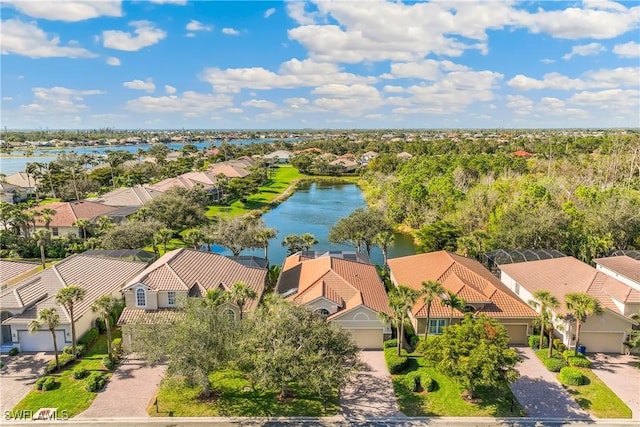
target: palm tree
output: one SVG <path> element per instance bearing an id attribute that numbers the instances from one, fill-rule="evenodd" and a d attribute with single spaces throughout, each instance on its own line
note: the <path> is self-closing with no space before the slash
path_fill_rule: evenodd
<path id="1" fill-rule="evenodd" d="M 91 226 L 91 222 L 87 219 L 83 218 L 78 218 L 72 225 L 76 227 L 81 231 L 82 235 L 83 241 L 86 241 L 88 228 Z"/>
<path id="2" fill-rule="evenodd" d="M 97 219 L 96 224 L 97 228 L 100 232 L 101 234 L 104 233 L 110 229 L 114 227 L 113 219 L 105 215 L 102 215 Z"/>
<path id="3" fill-rule="evenodd" d="M 571 313 L 576 322 L 576 333 L 575 354 L 577 357 L 579 342 L 581 325 L 586 322 L 588 316 L 593 315 L 599 315 L 603 313 L 603 309 L 600 303 L 596 298 L 585 293 L 570 293 L 565 295 L 565 303 L 566 307 Z"/>
<path id="4" fill-rule="evenodd" d="M 40 229 L 33 232 L 32 236 L 37 243 L 40 250 L 40 254 L 42 266 L 43 270 L 46 268 L 45 255 L 45 245 L 49 240 L 50 236 L 50 232 L 47 230 Z"/>
<path id="5" fill-rule="evenodd" d="M 37 320 L 35 319 L 29 323 L 28 328 L 29 333 L 34 334 L 39 331 L 42 323 L 46 325 L 52 335 L 55 359 L 56 363 L 56 370 L 59 366 L 57 342 L 55 331 L 55 328 L 60 324 L 60 318 L 56 308 L 46 308 L 39 311 Z"/>
<path id="6" fill-rule="evenodd" d="M 50 224 L 52 222 L 53 218 L 57 213 L 57 211 L 53 209 L 49 208 L 45 208 L 40 211 L 41 217 L 44 223 L 47 230 L 49 230 Z"/>
<path id="7" fill-rule="evenodd" d="M 198 229 L 189 229 L 184 232 L 183 236 L 183 240 L 188 244 L 192 246 L 197 250 L 201 247 L 205 239 L 204 233 Z"/>
<path id="8" fill-rule="evenodd" d="M 36 164 L 33 162 L 27 162 L 25 167 L 25 171 L 27 174 L 29 185 L 30 187 L 30 182 L 32 177 L 34 181 L 34 187 L 33 185 L 34 191 L 36 204 L 37 203 L 39 202 L 39 195 L 37 189 L 37 183 L 36 176 L 38 168 Z"/>
<path id="9" fill-rule="evenodd" d="M 465 306 L 465 301 L 461 298 L 457 296 L 454 292 L 448 290 L 444 293 L 446 293 L 446 298 L 442 299 L 441 304 L 450 308 L 449 327 L 452 323 L 454 310 L 463 311 Z"/>
<path id="10" fill-rule="evenodd" d="M 312 246 L 317 244 L 319 242 L 318 241 L 313 234 L 309 233 L 305 233 L 299 237 L 302 243 L 303 247 L 305 251 L 309 251 Z"/>
<path id="11" fill-rule="evenodd" d="M 118 305 L 119 303 L 118 299 L 111 295 L 104 295 L 95 301 L 91 307 L 92 313 L 99 313 L 99 315 L 103 320 L 106 327 L 107 340 L 108 354 L 110 358 L 112 356 L 111 335 L 111 314 Z"/>
<path id="12" fill-rule="evenodd" d="M 383 313 L 379 315 L 382 321 L 390 323 L 396 328 L 397 334 L 397 350 L 398 356 L 400 356 L 403 343 L 404 331 L 404 325 L 408 317 L 408 311 L 413 307 L 419 296 L 418 291 L 402 285 L 394 288 L 389 292 L 389 306 L 391 310 L 391 314 Z"/>
<path id="13" fill-rule="evenodd" d="M 277 234 L 277 230 L 274 228 L 261 228 L 256 235 L 256 240 L 261 243 L 264 249 L 264 258 L 268 260 L 268 252 L 269 240 L 275 238 Z"/>
<path id="14" fill-rule="evenodd" d="M 428 337 L 429 328 L 430 324 L 430 316 L 431 306 L 434 299 L 445 292 L 442 286 L 439 282 L 430 280 L 431 281 L 422 281 L 422 293 L 423 299 L 427 307 L 427 315 L 425 331 L 424 340 L 426 341 Z"/>
<path id="15" fill-rule="evenodd" d="M 83 300 L 86 294 L 86 289 L 80 287 L 75 285 L 69 285 L 59 290 L 55 297 L 55 301 L 66 309 L 69 315 L 71 321 L 72 339 L 72 343 L 73 355 L 77 354 L 76 343 L 76 336 L 74 312 L 75 304 Z"/>
<path id="16" fill-rule="evenodd" d="M 292 255 L 303 250 L 303 243 L 300 235 L 294 234 L 286 235 L 281 245 L 288 247 L 288 255 Z"/>
<path id="17" fill-rule="evenodd" d="M 378 246 L 381 250 L 383 255 L 383 268 L 388 271 L 388 252 L 389 248 L 393 246 L 395 240 L 395 236 L 393 232 L 388 230 L 384 230 L 377 234 L 374 238 L 373 243 Z"/>
<path id="18" fill-rule="evenodd" d="M 168 241 L 170 241 L 173 236 L 173 230 L 166 228 L 161 228 L 155 233 L 154 238 L 155 239 L 157 243 L 162 243 L 163 245 L 163 250 L 165 254 L 167 251 L 167 245 Z"/>
<path id="19" fill-rule="evenodd" d="M 239 310 L 239 314 L 240 320 L 242 320 L 244 311 L 249 302 L 257 297 L 257 293 L 247 285 L 243 282 L 237 282 L 233 284 L 229 292 L 228 300 L 238 306 Z"/>
<path id="20" fill-rule="evenodd" d="M 529 301 L 529 304 L 535 308 L 540 308 L 540 316 L 539 320 L 541 329 L 540 334 L 540 338 L 539 349 L 542 349 L 543 345 L 543 335 L 545 328 L 548 330 L 548 345 L 549 349 L 548 353 L 548 357 L 551 358 L 553 349 L 553 331 L 554 327 L 553 322 L 553 315 L 551 309 L 558 308 L 560 304 L 557 298 L 548 291 L 544 290 L 539 290 L 533 293 L 534 299 Z"/>

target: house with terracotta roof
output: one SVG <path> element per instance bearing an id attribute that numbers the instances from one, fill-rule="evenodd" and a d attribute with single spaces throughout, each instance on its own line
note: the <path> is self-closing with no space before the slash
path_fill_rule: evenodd
<path id="1" fill-rule="evenodd" d="M 108 206 L 100 203 L 84 200 L 70 202 L 56 202 L 31 208 L 30 211 L 40 213 L 46 208 L 54 210 L 55 212 L 49 225 L 49 229 L 53 237 L 64 236 L 70 234 L 81 235 L 80 230 L 73 224 L 79 219 L 85 219 L 93 222 L 101 216 L 107 216 L 117 210 L 117 207 Z M 45 229 L 46 224 L 42 216 L 36 216 L 35 229 Z"/>
<path id="2" fill-rule="evenodd" d="M 84 299 L 75 305 L 74 314 L 76 321 L 76 334 L 78 339 L 93 326 L 98 315 L 91 312 L 91 305 L 99 298 L 105 295 L 120 297 L 120 289 L 130 279 L 143 270 L 147 263 L 75 254 L 35 275 L 31 276 L 12 286 L 0 291 L 0 318 L 2 322 L 2 347 L 17 347 L 21 351 L 53 351 L 53 343 L 51 334 L 45 326 L 35 334 L 28 333 L 28 323 L 38 318 L 38 313 L 45 308 L 55 308 L 60 316 L 60 325 L 56 328 L 57 342 L 60 351 L 64 345 L 71 345 L 71 319 L 66 309 L 55 302 L 55 296 L 59 290 L 67 286 L 76 285 L 87 290 Z"/>
<path id="3" fill-rule="evenodd" d="M 452 322 L 459 322 L 467 312 L 482 314 L 495 319 L 504 325 L 509 335 L 511 344 L 527 344 L 527 336 L 531 333 L 533 321 L 538 315 L 528 304 L 522 301 L 509 289 L 477 261 L 446 251 L 433 252 L 389 259 L 390 276 L 393 283 L 397 286 L 402 285 L 420 291 L 424 281 L 438 281 L 444 290 L 452 292 L 465 301 L 466 306 L 462 312 L 455 310 L 452 316 L 450 309 L 442 304 L 444 296 L 439 296 L 432 302 L 429 326 L 429 334 L 441 334 L 451 318 Z M 409 317 L 417 334 L 424 334 L 426 327 L 427 307 L 421 297 L 410 311 Z"/>
<path id="4" fill-rule="evenodd" d="M 342 257 L 336 257 L 327 252 L 316 258 L 312 253 L 300 252 L 286 258 L 276 287 L 275 292 L 293 303 L 307 307 L 325 316 L 328 321 L 335 322 L 350 332 L 360 349 L 381 349 L 385 338 L 390 336 L 391 332 L 390 326 L 379 319 L 379 312 L 390 313 L 386 291 L 374 265 Z"/>
<path id="5" fill-rule="evenodd" d="M 101 195 L 101 196 L 86 200 L 97 202 L 109 206 L 114 206 L 119 207 L 130 206 L 141 207 L 155 198 L 163 194 L 162 191 L 157 190 L 147 186 L 139 185 L 135 185 L 132 187 L 124 187 L 116 189 Z"/>
<path id="6" fill-rule="evenodd" d="M 596 269 L 618 280 L 633 289 L 640 291 L 640 259 L 635 259 L 627 255 L 620 255 L 603 258 L 593 259 Z M 640 312 L 640 305 L 636 306 L 629 305 L 625 307 L 625 316 L 635 312 Z"/>
<path id="7" fill-rule="evenodd" d="M 123 326 L 123 340 L 128 347 L 131 343 L 132 332 L 129 326 L 140 322 L 147 323 L 155 323 L 167 321 L 174 316 L 181 298 L 196 297 L 205 297 L 209 290 L 227 291 L 238 282 L 242 282 L 249 286 L 258 296 L 249 302 L 244 310 L 251 310 L 256 307 L 264 292 L 268 269 L 253 266 L 249 266 L 230 258 L 215 253 L 198 251 L 186 247 L 168 252 L 127 283 L 122 289 L 126 306 L 117 323 Z M 222 308 L 229 316 L 236 317 L 241 313 L 237 305 L 226 303 Z"/>
<path id="8" fill-rule="evenodd" d="M 627 340 L 627 332 L 636 322 L 628 317 L 632 308 L 638 307 L 640 303 L 640 290 L 634 288 L 572 257 L 559 258 L 499 265 L 501 281 L 525 302 L 533 299 L 532 294 L 539 290 L 547 290 L 560 301 L 560 307 L 553 310 L 556 327 L 555 334 L 561 338 L 564 344 L 571 348 L 575 346 L 575 324 L 565 306 L 565 295 L 571 293 L 585 293 L 598 299 L 605 312 L 598 316 L 590 316 L 581 327 L 580 344 L 586 347 L 587 352 L 601 352 L 620 353 L 624 351 L 623 343 Z"/>

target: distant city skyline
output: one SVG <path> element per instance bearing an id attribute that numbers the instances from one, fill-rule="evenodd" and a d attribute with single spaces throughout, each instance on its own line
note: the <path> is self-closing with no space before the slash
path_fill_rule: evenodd
<path id="1" fill-rule="evenodd" d="M 581 2 L 448 1 L 421 2 L 355 1 L 205 1 L 167 0 L 131 1 L 48 1 L 3 0 L 1 33 L 2 67 L 1 127 L 9 129 L 197 129 L 316 130 L 327 129 L 455 129 L 636 128 L 640 126 L 640 5 L 635 1 L 585 0 Z"/>

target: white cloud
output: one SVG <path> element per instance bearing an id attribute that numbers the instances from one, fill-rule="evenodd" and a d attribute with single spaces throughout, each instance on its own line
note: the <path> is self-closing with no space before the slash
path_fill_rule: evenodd
<path id="1" fill-rule="evenodd" d="M 57 57 L 80 58 L 95 57 L 96 55 L 72 42 L 67 45 L 62 45 L 59 36 L 50 36 L 37 26 L 35 22 L 30 23 L 26 23 L 16 19 L 10 19 L 2 22 L 0 26 L 1 50 L 2 54 L 15 54 L 35 58 Z"/>
<path id="2" fill-rule="evenodd" d="M 325 111 L 337 113 L 348 116 L 354 117 L 363 115 L 366 111 L 378 108 L 384 104 L 383 100 L 376 88 L 371 86 L 360 84 L 349 85 L 339 84 L 327 84 L 314 89 L 311 94 L 322 96 L 312 101 L 312 105 Z"/>
<path id="3" fill-rule="evenodd" d="M 237 29 L 227 27 L 222 29 L 222 33 L 226 35 L 231 35 L 236 36 L 240 34 L 240 33 Z"/>
<path id="4" fill-rule="evenodd" d="M 164 88 L 166 93 L 170 95 L 175 94 L 177 90 L 176 88 L 170 85 L 165 85 Z"/>
<path id="5" fill-rule="evenodd" d="M 212 111 L 227 108 L 232 104 L 232 98 L 224 94 L 213 95 L 209 94 L 203 94 L 191 91 L 186 91 L 180 96 L 175 95 L 154 97 L 150 96 L 144 96 L 136 99 L 130 100 L 126 103 L 126 108 L 131 111 L 138 113 L 162 114 L 165 113 L 181 113 L 185 116 L 190 117 L 202 117 L 210 115 Z"/>
<path id="6" fill-rule="evenodd" d="M 192 19 L 186 26 L 186 30 L 191 31 L 212 31 L 213 27 L 213 26 L 208 25 L 204 25 L 204 24 L 196 20 Z"/>
<path id="7" fill-rule="evenodd" d="M 69 22 L 75 22 L 102 16 L 107 16 L 118 17 L 122 16 L 121 4 L 121 0 L 81 1 L 69 1 L 63 0 L 51 1 L 3 0 L 3 4 L 10 4 L 23 14 L 27 15 L 34 18 L 40 18 L 50 20 L 57 20 Z"/>
<path id="8" fill-rule="evenodd" d="M 106 63 L 111 66 L 119 66 L 121 65 L 121 61 L 116 57 L 109 57 L 106 59 Z"/>
<path id="9" fill-rule="evenodd" d="M 276 9 L 274 8 L 268 8 L 264 13 L 264 18 L 268 18 L 276 12 Z"/>
<path id="10" fill-rule="evenodd" d="M 137 79 L 128 82 L 124 82 L 123 85 L 124 87 L 135 90 L 141 90 L 149 92 L 155 92 L 155 85 L 150 77 L 145 81 Z"/>
<path id="11" fill-rule="evenodd" d="M 577 93 L 570 97 L 568 101 L 575 104 L 585 106 L 596 107 L 600 109 L 612 110 L 616 110 L 617 114 L 634 115 L 637 121 L 637 113 L 640 108 L 640 91 L 637 89 L 610 89 L 599 91 L 584 91 Z"/>
<path id="12" fill-rule="evenodd" d="M 386 85 L 383 87 L 383 91 L 387 93 L 401 93 L 405 92 L 405 87 L 392 85 Z"/>
<path id="13" fill-rule="evenodd" d="M 243 106 L 247 107 L 251 107 L 265 109 L 273 109 L 277 108 L 277 105 L 270 101 L 265 100 L 261 100 L 253 99 L 252 100 L 246 101 L 241 104 Z"/>
<path id="14" fill-rule="evenodd" d="M 632 41 L 622 44 L 616 44 L 613 49 L 613 52 L 617 55 L 624 58 L 636 58 L 640 57 L 640 44 L 634 41 Z"/>
<path id="15" fill-rule="evenodd" d="M 2 101 L 4 101 L 8 102 L 13 101 L 13 97 L 8 96 L 4 96 L 3 98 L 2 96 Z"/>
<path id="16" fill-rule="evenodd" d="M 62 87 L 55 87 L 49 88 L 37 87 L 32 89 L 34 97 L 34 101 L 30 104 L 20 106 L 20 110 L 29 113 L 47 113 L 56 115 L 73 113 L 88 110 L 88 106 L 83 103 L 84 97 L 105 94 L 100 90 L 79 90 Z"/>
<path id="17" fill-rule="evenodd" d="M 561 90 L 574 90 L 615 88 L 621 86 L 637 86 L 640 72 L 640 67 L 621 67 L 614 69 L 605 69 L 586 72 L 579 78 L 571 78 L 556 72 L 545 74 L 541 80 L 521 75 L 517 75 L 507 83 L 508 86 L 518 90 L 540 90 L 544 89 Z"/>
<path id="18" fill-rule="evenodd" d="M 556 62 L 554 59 L 544 58 L 539 61 L 545 64 L 552 64 Z"/>
<path id="19" fill-rule="evenodd" d="M 450 61 L 438 61 L 430 59 L 416 62 L 394 63 L 390 64 L 391 72 L 387 74 L 382 75 L 381 78 L 389 79 L 400 78 L 414 78 L 431 81 L 438 80 L 442 75 L 444 71 L 462 71 L 469 70 L 469 68 L 463 65 L 456 64 Z"/>
<path id="20" fill-rule="evenodd" d="M 148 0 L 152 3 L 159 4 L 167 4 L 182 5 L 186 5 L 187 1 L 185 0 Z"/>
<path id="21" fill-rule="evenodd" d="M 606 49 L 603 45 L 599 43 L 595 42 L 583 45 L 579 45 L 573 46 L 571 52 L 566 54 L 561 57 L 565 60 L 570 60 L 574 56 L 593 56 L 597 55 L 602 52 L 606 51 Z"/>
<path id="22" fill-rule="evenodd" d="M 103 42 L 104 47 L 118 50 L 129 51 L 137 51 L 145 47 L 151 46 L 157 43 L 166 37 L 167 33 L 163 30 L 155 27 L 154 24 L 148 21 L 133 21 L 128 24 L 135 28 L 134 34 L 116 30 L 108 30 L 102 32 Z"/>
<path id="23" fill-rule="evenodd" d="M 296 97 L 292 98 L 287 98 L 283 100 L 283 103 L 288 106 L 288 107 L 293 109 L 297 109 L 309 104 L 309 100 L 305 98 L 301 97 Z"/>
<path id="24" fill-rule="evenodd" d="M 240 108 L 229 108 L 228 107 L 227 112 L 234 114 L 239 114 L 243 113 L 243 110 Z"/>
<path id="25" fill-rule="evenodd" d="M 293 19 L 300 25 L 309 25 L 315 23 L 315 18 L 316 13 L 307 12 L 305 9 L 306 3 L 301 1 L 288 1 L 286 4 L 287 14 Z"/>

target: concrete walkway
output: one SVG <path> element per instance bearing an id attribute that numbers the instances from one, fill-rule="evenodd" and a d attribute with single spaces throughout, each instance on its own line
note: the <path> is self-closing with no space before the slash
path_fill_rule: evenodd
<path id="1" fill-rule="evenodd" d="M 521 377 L 511 385 L 511 389 L 518 401 L 525 409 L 529 417 L 559 418 L 568 419 L 588 419 L 589 415 L 581 409 L 559 382 L 554 374 L 548 370 L 529 347 L 518 347 L 516 349 L 523 360 L 517 367 Z"/>
<path id="2" fill-rule="evenodd" d="M 21 353 L 15 356 L 1 355 L 0 360 L 4 366 L 0 370 L 0 408 L 2 414 L 13 409 L 32 389 L 38 377 L 44 373 L 47 362 L 55 357 L 53 353 L 37 352 L 39 353 Z"/>
<path id="3" fill-rule="evenodd" d="M 633 415 L 633 419 L 640 420 L 640 370 L 635 367 L 640 360 L 636 355 L 615 355 L 598 353 L 589 357 L 592 362 L 592 371 L 622 400 L 631 408 Z"/>
<path id="4" fill-rule="evenodd" d="M 361 420 L 379 417 L 405 417 L 398 409 L 392 382 L 385 363 L 383 351 L 362 351 L 359 358 L 365 367 L 352 379 L 342 392 L 340 397 L 341 415 L 350 420 Z"/>
<path id="5" fill-rule="evenodd" d="M 93 418 L 148 417 L 146 409 L 157 390 L 165 371 L 165 365 L 146 366 L 143 360 L 130 358 L 123 361 L 116 369 L 104 390 L 98 394 L 90 407 L 74 418 L 80 419 Z"/>

